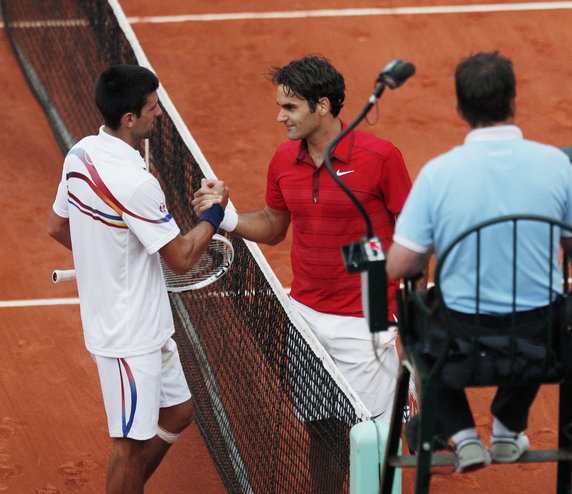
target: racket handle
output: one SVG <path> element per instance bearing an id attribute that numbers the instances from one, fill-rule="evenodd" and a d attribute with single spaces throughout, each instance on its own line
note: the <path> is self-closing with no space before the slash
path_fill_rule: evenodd
<path id="1" fill-rule="evenodd" d="M 64 281 L 76 280 L 75 279 L 75 270 L 54 270 L 52 273 L 52 280 L 54 283 L 58 283 Z"/>

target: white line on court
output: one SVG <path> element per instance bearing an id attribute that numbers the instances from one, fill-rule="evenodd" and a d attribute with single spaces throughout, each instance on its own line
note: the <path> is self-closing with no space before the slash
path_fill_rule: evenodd
<path id="1" fill-rule="evenodd" d="M 26 307 L 43 306 L 66 305 L 79 305 L 79 298 L 51 298 L 49 299 L 40 299 L 20 300 L 16 300 L 0 301 L 0 308 Z M 285 288 L 285 290 L 288 294 L 290 292 L 290 288 Z"/>
<path id="2" fill-rule="evenodd" d="M 126 18 L 130 24 L 198 22 L 256 19 L 280 19 L 332 17 L 372 16 L 421 15 L 436 14 L 469 13 L 520 11 L 563 10 L 572 9 L 572 0 L 556 2 L 530 2 L 498 4 L 453 5 L 445 6 L 406 7 L 386 8 L 336 9 L 329 9 L 294 11 L 258 12 L 182 15 L 164 16 L 134 16 Z M 26 28 L 53 26 L 86 25 L 86 20 L 49 20 L 18 22 L 13 23 L 13 27 Z M 0 28 L 4 28 L 4 23 L 0 20 Z"/>
<path id="3" fill-rule="evenodd" d="M 41 299 L 19 300 L 0 301 L 0 308 L 19 307 L 46 306 L 61 305 L 75 305 L 79 304 L 79 298 L 52 298 L 50 299 Z"/>
<path id="4" fill-rule="evenodd" d="M 185 15 L 169 16 L 129 17 L 127 19 L 131 24 L 142 23 L 161 23 L 194 22 L 257 19 L 281 19 L 323 17 L 364 16 L 403 15 L 415 15 L 461 13 L 542 10 L 572 9 L 572 1 L 563 1 L 559 2 L 536 2 L 516 3 L 438 6 L 414 7 L 343 9 L 332 9 L 272 12 L 255 12 Z"/>

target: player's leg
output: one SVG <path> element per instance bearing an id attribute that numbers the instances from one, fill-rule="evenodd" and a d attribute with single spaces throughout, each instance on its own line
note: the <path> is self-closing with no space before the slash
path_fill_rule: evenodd
<path id="1" fill-rule="evenodd" d="M 321 313 L 295 301 L 293 303 L 348 382 L 357 393 L 373 415 L 380 417 L 384 415 L 389 421 L 395 388 L 396 376 L 399 366 L 399 359 L 396 347 L 396 331 L 372 335 L 365 319 L 354 317 L 347 317 Z M 341 431 L 339 421 L 333 417 L 306 424 L 310 435 L 310 466 L 314 488 L 313 492 L 343 492 L 342 488 L 346 480 L 339 475 L 343 470 L 339 465 L 327 464 L 332 459 L 326 454 L 324 438 L 329 436 L 330 447 L 332 438 L 337 437 L 341 441 L 348 441 L 341 432 L 328 434 L 323 431 Z M 341 444 L 336 448 L 342 451 L 347 448 L 345 444 Z"/>
<path id="2" fill-rule="evenodd" d="M 357 317 L 349 317 L 318 313 L 314 312 L 312 327 L 322 344 L 348 382 L 375 418 L 390 421 L 397 375 L 399 368 L 399 357 L 396 344 L 397 328 L 391 328 L 385 332 L 371 333 L 366 319 Z M 305 319 L 307 315 L 302 314 Z"/>
<path id="3" fill-rule="evenodd" d="M 147 442 L 157 434 L 157 425 L 159 418 L 159 405 L 162 363 L 161 350 L 146 355 L 124 358 L 114 358 L 94 356 L 98 369 L 103 398 L 108 422 L 109 435 L 113 440 L 113 448 L 110 460 L 106 485 L 108 494 L 141 494 L 145 480 L 145 465 L 144 452 Z"/>
<path id="4" fill-rule="evenodd" d="M 436 421 L 436 434 L 445 438 L 450 438 L 455 448 L 456 472 L 466 472 L 486 466 L 491 463 L 491 456 L 478 434 L 468 400 L 464 389 L 455 389 L 442 384 L 436 389 L 436 400 L 438 417 Z"/>
<path id="5" fill-rule="evenodd" d="M 182 368 L 176 343 L 171 339 L 164 346 L 161 353 L 162 359 L 161 385 L 160 392 L 160 406 L 157 433 L 153 438 L 146 442 L 144 449 L 145 469 L 145 481 L 149 478 L 159 465 L 169 449 L 176 441 L 183 430 L 191 424 L 193 419 L 193 408 L 190 391 Z"/>
<path id="6" fill-rule="evenodd" d="M 304 420 L 304 424 L 309 438 L 309 461 L 308 466 L 310 481 L 307 492 L 314 494 L 336 494 L 345 492 L 344 487 L 347 483 L 343 461 L 344 450 L 349 453 L 349 442 L 345 432 L 345 426 L 335 417 L 329 416 L 327 409 L 317 409 L 309 407 L 305 403 L 308 397 L 302 395 L 306 389 L 303 384 L 298 387 L 295 379 L 292 384 L 293 388 L 294 398 L 298 411 Z M 310 330 L 316 334 L 316 327 L 322 323 L 321 316 L 325 315 L 314 311 L 308 307 L 293 300 L 293 303 L 309 326 Z M 289 344 L 289 353 L 290 362 L 293 367 L 299 364 L 294 350 L 290 348 L 293 344 Z M 339 454 L 340 462 L 332 461 Z M 294 377 L 299 373 L 293 372 Z"/>
<path id="7" fill-rule="evenodd" d="M 144 491 L 144 485 L 145 481 L 144 474 L 143 456 L 142 453 L 145 441 L 134 440 L 127 438 L 112 438 L 113 442 L 113 447 L 109 461 L 106 485 L 106 494 L 142 494 Z"/>
<path id="8" fill-rule="evenodd" d="M 529 411 L 539 389 L 539 385 L 510 386 L 499 386 L 491 406 L 491 411 L 494 416 L 491 443 L 491 450 L 494 462 L 510 462 L 515 461 L 529 448 L 529 440 L 524 432 L 527 428 Z"/>
<path id="9" fill-rule="evenodd" d="M 192 421 L 193 413 L 192 400 L 187 400 L 187 402 L 167 408 L 161 409 L 157 435 L 146 442 L 143 453 L 145 465 L 145 481 L 149 479 L 161 462 L 169 449 L 176 441 L 181 433 Z"/>

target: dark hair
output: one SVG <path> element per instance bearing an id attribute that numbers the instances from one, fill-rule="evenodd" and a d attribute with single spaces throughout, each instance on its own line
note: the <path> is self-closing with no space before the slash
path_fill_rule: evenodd
<path id="1" fill-rule="evenodd" d="M 116 131 L 120 126 L 121 117 L 125 114 L 131 112 L 139 116 L 148 96 L 159 88 L 159 80 L 156 75 L 146 68 L 136 65 L 120 64 L 111 66 L 101 73 L 95 84 L 95 102 L 105 121 L 105 125 Z"/>
<path id="2" fill-rule="evenodd" d="M 458 106 L 463 116 L 472 127 L 487 126 L 504 121 L 513 116 L 513 110 L 511 103 L 516 96 L 516 83 L 511 60 L 496 52 L 480 53 L 466 58 L 457 66 L 455 77 Z"/>
<path id="3" fill-rule="evenodd" d="M 271 67 L 268 75 L 274 84 L 281 85 L 288 91 L 300 98 L 308 101 L 311 112 L 315 112 L 318 101 L 325 96 L 330 102 L 331 113 L 335 116 L 339 114 L 345 100 L 345 84 L 343 75 L 339 73 L 327 59 L 318 55 L 311 55 L 291 62 L 283 67 Z"/>

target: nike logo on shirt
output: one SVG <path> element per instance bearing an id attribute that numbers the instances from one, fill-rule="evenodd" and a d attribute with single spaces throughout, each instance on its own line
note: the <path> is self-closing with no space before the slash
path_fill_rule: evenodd
<path id="1" fill-rule="evenodd" d="M 352 173 L 356 170 L 343 171 L 343 172 L 338 169 L 336 172 L 337 177 L 338 176 L 342 176 L 351 173 Z"/>

